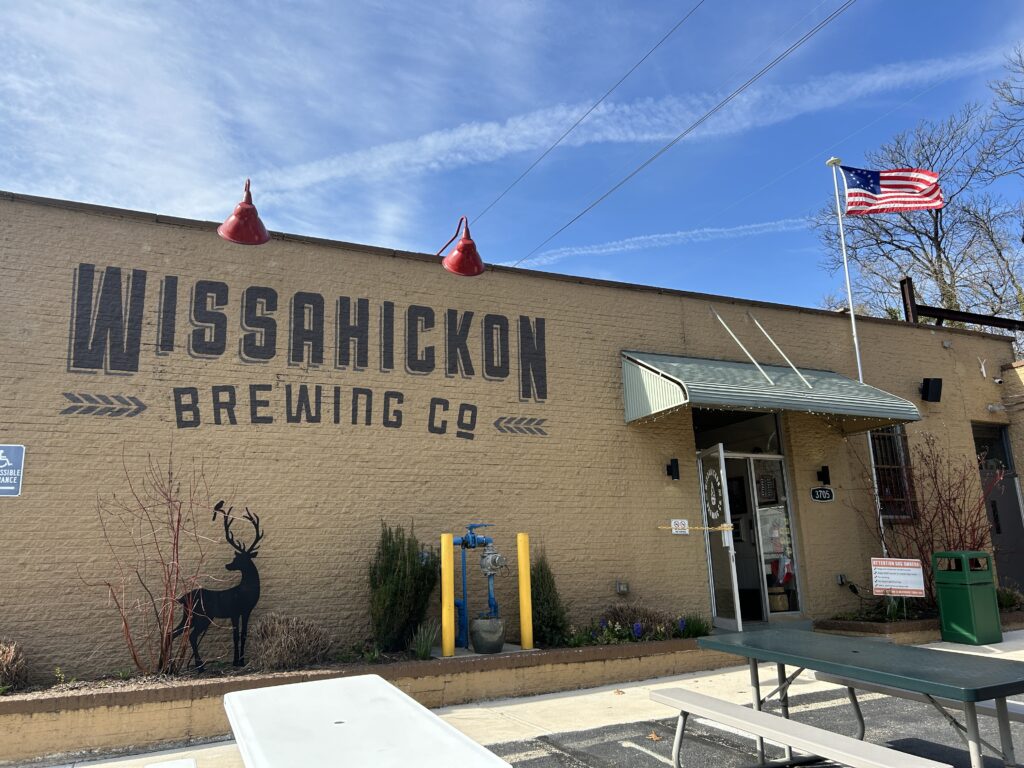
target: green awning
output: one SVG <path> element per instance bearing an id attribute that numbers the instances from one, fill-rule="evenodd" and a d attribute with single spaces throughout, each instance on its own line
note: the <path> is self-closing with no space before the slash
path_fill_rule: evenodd
<path id="1" fill-rule="evenodd" d="M 844 432 L 852 433 L 865 431 L 883 426 L 920 420 L 921 416 L 914 404 L 900 397 L 830 371 L 799 369 L 807 384 L 794 369 L 786 366 L 761 365 L 764 375 L 751 363 L 622 351 L 622 367 L 626 423 L 630 423 L 683 406 L 767 412 L 794 411 L 821 415 L 838 424 Z"/>

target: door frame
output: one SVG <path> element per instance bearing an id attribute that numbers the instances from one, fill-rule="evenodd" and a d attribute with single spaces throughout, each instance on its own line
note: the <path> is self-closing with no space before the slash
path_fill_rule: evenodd
<path id="1" fill-rule="evenodd" d="M 714 571 L 712 562 L 710 521 L 708 517 L 707 501 L 705 491 L 705 459 L 714 457 L 720 477 L 724 524 L 732 525 L 727 488 L 724 444 L 718 443 L 711 447 L 698 451 L 696 463 L 698 474 L 708 573 L 708 581 L 711 600 L 711 618 L 712 626 L 735 631 L 743 631 L 742 616 L 740 605 L 736 570 L 735 549 L 731 530 L 722 531 L 723 545 L 728 551 L 729 571 L 727 577 L 730 581 L 735 615 L 733 619 L 718 616 L 717 607 Z"/>
<path id="2" fill-rule="evenodd" d="M 697 466 L 700 485 L 702 519 L 705 528 L 709 526 L 704 494 L 702 457 L 720 451 L 725 511 L 730 525 L 732 521 L 728 506 L 725 459 L 735 459 L 747 461 L 748 492 L 753 502 L 752 511 L 758 555 L 759 587 L 765 621 L 770 622 L 773 617 L 801 615 L 806 598 L 803 575 L 800 561 L 798 533 L 795 520 L 794 488 L 791 482 L 788 463 L 784 454 L 753 453 L 725 451 L 722 443 L 697 452 Z M 771 612 L 768 597 L 764 566 L 764 555 L 761 538 L 757 504 L 756 485 L 753 469 L 753 460 L 770 460 L 780 462 L 785 488 L 785 502 L 793 548 L 793 565 L 796 575 L 798 602 L 801 608 L 795 611 Z M 742 618 L 739 601 L 735 557 L 735 549 L 730 531 L 730 575 L 737 620 L 718 617 L 714 584 L 714 571 L 711 555 L 711 532 L 705 530 L 705 544 L 713 626 L 742 631 Z"/>

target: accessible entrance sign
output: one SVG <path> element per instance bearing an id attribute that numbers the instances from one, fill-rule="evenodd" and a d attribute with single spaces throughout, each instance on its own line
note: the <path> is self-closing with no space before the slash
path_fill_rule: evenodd
<path id="1" fill-rule="evenodd" d="M 0 445 L 0 497 L 7 496 L 20 496 L 25 449 L 23 445 Z"/>
<path id="2" fill-rule="evenodd" d="M 871 558 L 872 582 L 873 595 L 878 596 L 925 597 L 924 581 L 921 561 L 917 559 L 887 558 Z"/>

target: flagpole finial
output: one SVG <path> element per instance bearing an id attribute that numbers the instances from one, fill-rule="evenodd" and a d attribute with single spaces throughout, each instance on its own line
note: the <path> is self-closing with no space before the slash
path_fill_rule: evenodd
<path id="1" fill-rule="evenodd" d="M 826 161 L 826 165 L 831 166 L 838 166 L 842 164 L 840 158 L 833 156 Z"/>

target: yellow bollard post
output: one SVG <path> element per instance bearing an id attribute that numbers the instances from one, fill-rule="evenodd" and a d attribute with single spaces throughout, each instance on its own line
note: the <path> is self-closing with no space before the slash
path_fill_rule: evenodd
<path id="1" fill-rule="evenodd" d="M 527 533 L 517 533 L 519 584 L 519 595 L 521 634 L 521 646 L 523 650 L 533 649 L 533 632 L 531 578 L 530 569 L 529 537 Z"/>
<path id="2" fill-rule="evenodd" d="M 442 602 L 442 657 L 449 657 L 454 656 L 455 650 L 455 616 L 454 593 L 454 559 L 453 536 L 450 532 L 441 535 L 441 580 Z"/>

